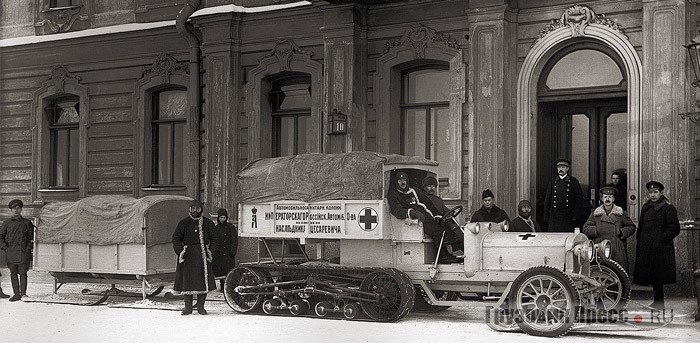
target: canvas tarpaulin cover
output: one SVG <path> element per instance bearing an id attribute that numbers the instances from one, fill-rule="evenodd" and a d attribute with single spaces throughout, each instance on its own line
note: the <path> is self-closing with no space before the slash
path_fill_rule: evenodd
<path id="1" fill-rule="evenodd" d="M 315 202 L 327 200 L 375 200 L 382 199 L 383 165 L 414 165 L 437 166 L 437 162 L 422 158 L 392 154 L 382 154 L 374 152 L 350 152 L 338 154 L 323 154 L 317 153 L 261 159 L 249 163 L 237 176 L 237 200 L 242 203 L 255 203 L 285 200 L 292 200 L 308 202 Z"/>
<path id="2" fill-rule="evenodd" d="M 154 195 L 137 199 L 131 197 L 115 195 L 101 195 L 88 197 L 74 202 L 56 202 L 45 205 L 40 212 L 37 230 L 37 241 L 43 243 L 86 243 L 100 245 L 135 243 L 143 244 L 145 237 L 143 227 L 145 223 L 144 217 L 149 216 L 151 223 L 165 223 L 164 218 L 172 217 L 180 219 L 187 215 L 186 209 L 191 198 L 171 195 Z M 170 242 L 175 226 L 170 227 L 148 224 L 148 246 Z M 184 212 L 174 213 L 162 213 L 169 212 L 168 206 L 161 206 L 168 202 L 180 209 L 185 208 Z M 156 207 L 159 211 L 148 211 Z M 171 220 L 168 226 L 173 225 Z"/>

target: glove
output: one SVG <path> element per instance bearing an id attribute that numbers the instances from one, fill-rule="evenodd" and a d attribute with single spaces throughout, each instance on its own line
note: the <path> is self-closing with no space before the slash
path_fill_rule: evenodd
<path id="1" fill-rule="evenodd" d="M 415 210 L 411 210 L 410 212 L 409 210 L 409 217 L 412 219 L 418 219 L 419 222 L 423 222 L 425 219 L 425 218 L 424 214 L 420 212 Z"/>
<path id="2" fill-rule="evenodd" d="M 443 221 L 443 217 L 440 215 L 435 215 L 437 216 L 433 216 L 435 217 L 433 218 L 436 223 L 441 226 L 444 224 Z"/>

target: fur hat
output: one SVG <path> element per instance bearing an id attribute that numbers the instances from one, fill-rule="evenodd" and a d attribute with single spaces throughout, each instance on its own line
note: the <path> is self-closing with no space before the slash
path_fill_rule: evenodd
<path id="1" fill-rule="evenodd" d="M 426 186 L 430 185 L 437 187 L 438 186 L 438 182 L 437 181 L 434 177 L 430 176 L 427 176 L 427 177 L 423 179 L 422 184 L 423 188 L 428 187 Z"/>
<path id="2" fill-rule="evenodd" d="M 224 216 L 228 218 L 228 213 L 226 209 L 221 208 L 219 209 L 218 209 L 217 213 L 217 217 L 219 217 Z"/>
<path id="3" fill-rule="evenodd" d="M 482 199 L 487 198 L 489 197 L 494 198 L 494 194 L 493 193 L 490 189 L 487 189 L 482 192 Z"/>
<path id="4" fill-rule="evenodd" d="M 401 179 L 403 179 L 408 180 L 408 176 L 406 172 L 401 171 L 397 173 L 396 176 L 397 181 Z"/>

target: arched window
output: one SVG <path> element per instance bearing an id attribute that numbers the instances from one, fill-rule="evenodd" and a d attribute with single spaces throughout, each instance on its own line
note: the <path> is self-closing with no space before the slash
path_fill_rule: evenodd
<path id="1" fill-rule="evenodd" d="M 270 90 L 268 94 L 272 119 L 272 156 L 275 157 L 299 154 L 309 152 L 307 146 L 308 131 L 311 119 L 311 75 L 301 73 L 292 73 L 270 79 Z"/>
<path id="2" fill-rule="evenodd" d="M 451 123 L 449 106 L 450 82 L 449 65 L 445 64 L 435 64 L 423 65 L 403 70 L 401 78 L 401 154 L 419 156 L 439 162 L 439 175 L 445 176 L 450 174 L 451 162 L 452 157 L 450 139 Z"/>
<path id="3" fill-rule="evenodd" d="M 49 151 L 49 164 L 50 168 L 49 183 L 50 188 L 70 188 L 78 187 L 79 183 L 79 144 L 80 98 L 77 96 L 70 95 L 66 96 L 61 96 L 50 101 L 44 110 L 48 121 L 49 137 L 50 146 Z"/>
<path id="4" fill-rule="evenodd" d="M 183 158 L 186 149 L 187 97 L 187 91 L 183 88 L 169 88 L 152 93 L 151 142 L 151 161 L 152 165 L 151 184 L 160 186 L 165 185 L 184 185 L 183 171 L 185 162 Z M 198 163 L 197 160 L 190 163 Z"/>

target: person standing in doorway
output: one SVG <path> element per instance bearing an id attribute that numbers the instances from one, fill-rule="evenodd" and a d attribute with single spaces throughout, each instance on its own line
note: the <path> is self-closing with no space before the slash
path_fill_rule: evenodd
<path id="1" fill-rule="evenodd" d="M 194 200 L 190 203 L 188 216 L 179 222 L 172 236 L 172 242 L 177 258 L 176 274 L 173 289 L 176 293 L 184 295 L 185 306 L 181 315 L 190 315 L 193 310 L 193 295 L 197 295 L 197 312 L 205 316 L 207 312 L 204 308 L 207 293 L 216 289 L 216 285 L 212 267 L 212 255 L 209 248 L 211 233 L 214 228 L 214 224 L 210 219 L 203 217 L 203 206 L 199 201 Z"/>
<path id="2" fill-rule="evenodd" d="M 14 198 L 8 205 L 11 211 L 11 218 L 4 221 L 0 227 L 0 250 L 6 251 L 7 264 L 10 271 L 11 282 L 14 294 L 9 300 L 12 302 L 19 300 L 26 295 L 28 278 L 27 273 L 29 269 L 32 257 L 33 243 L 33 234 L 34 226 L 31 221 L 22 217 L 23 201 Z"/>
<path id="3" fill-rule="evenodd" d="M 215 277 L 225 277 L 231 269 L 235 268 L 235 256 L 237 251 L 238 239 L 237 229 L 234 225 L 228 222 L 228 211 L 222 208 L 217 211 L 217 223 L 213 232 L 212 247 L 213 260 L 212 263 Z M 225 280 L 220 278 L 221 293 L 223 292 Z"/>
<path id="4" fill-rule="evenodd" d="M 652 284 L 654 293 L 654 300 L 650 307 L 659 310 L 665 309 L 663 284 L 672 284 L 676 282 L 676 270 L 674 238 L 680 234 L 680 226 L 676 209 L 663 194 L 664 186 L 658 181 L 649 181 L 646 185 L 648 192 L 648 200 L 642 207 L 639 218 L 639 225 L 636 235 L 637 240 L 635 265 L 633 281 L 637 284 L 646 286 Z"/>
<path id="5" fill-rule="evenodd" d="M 571 165 L 571 161 L 567 159 L 558 159 L 556 162 L 557 176 L 549 183 L 546 193 L 544 203 L 544 220 L 548 222 L 548 232 L 573 232 L 575 227 L 580 227 L 582 220 L 582 211 L 585 199 L 579 181 L 574 177 L 569 174 Z"/>
<path id="6" fill-rule="evenodd" d="M 626 181 L 623 177 L 623 173 L 616 171 L 611 174 L 611 182 L 610 186 L 614 187 L 616 190 L 615 200 L 614 204 L 620 207 L 627 212 L 627 190 Z"/>

